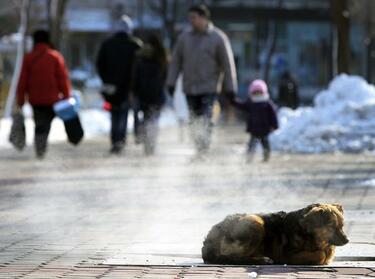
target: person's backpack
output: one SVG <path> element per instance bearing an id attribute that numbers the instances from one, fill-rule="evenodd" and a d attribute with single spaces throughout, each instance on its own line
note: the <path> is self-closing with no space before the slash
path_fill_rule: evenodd
<path id="1" fill-rule="evenodd" d="M 23 116 L 22 112 L 17 112 L 13 114 L 13 121 L 9 138 L 9 140 L 16 149 L 22 151 L 26 145 L 26 132 L 24 120 L 24 116 Z"/>

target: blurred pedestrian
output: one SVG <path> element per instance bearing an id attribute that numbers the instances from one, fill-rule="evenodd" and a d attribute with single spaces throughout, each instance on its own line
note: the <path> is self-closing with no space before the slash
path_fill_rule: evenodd
<path id="1" fill-rule="evenodd" d="M 183 90 L 187 96 L 187 100 L 190 112 L 190 121 L 191 131 L 198 155 L 199 156 L 206 153 L 209 148 L 213 123 L 212 122 L 212 109 L 218 93 L 233 93 L 237 91 L 236 70 L 232 50 L 227 36 L 211 22 L 210 10 L 204 5 L 196 5 L 189 8 L 189 17 L 191 28 L 180 35 L 175 46 L 170 67 L 168 73 L 167 83 L 169 92 L 173 96 L 177 79 L 179 74 L 183 73 Z"/>
<path id="2" fill-rule="evenodd" d="M 156 139 L 158 131 L 158 121 L 162 107 L 165 101 L 165 97 L 164 93 L 167 67 L 167 52 L 163 45 L 163 43 L 157 35 L 150 35 L 145 43 L 144 47 L 137 53 L 134 75 L 134 94 L 139 99 L 140 109 L 143 113 L 143 124 L 144 130 L 143 139 L 146 155 L 152 155 L 155 151 Z"/>
<path id="3" fill-rule="evenodd" d="M 233 94 L 231 98 L 234 105 L 247 113 L 247 131 L 250 135 L 247 152 L 249 163 L 252 159 L 255 151 L 257 141 L 260 141 L 263 148 L 263 159 L 265 162 L 269 160 L 271 150 L 268 135 L 278 128 L 278 123 L 275 106 L 270 98 L 267 85 L 263 80 L 254 80 L 250 85 L 248 91 L 249 97 L 245 102 L 241 102 L 235 99 Z"/>
<path id="4" fill-rule="evenodd" d="M 279 80 L 279 83 L 278 88 L 279 86 L 278 95 L 278 102 L 279 106 L 288 107 L 295 109 L 299 106 L 299 98 L 298 85 L 296 81 L 292 76 L 290 72 L 286 70 L 281 76 Z"/>
<path id="5" fill-rule="evenodd" d="M 132 36 L 133 28 L 132 20 L 124 14 L 119 21 L 114 24 L 114 34 L 102 43 L 97 59 L 97 71 L 104 84 L 102 92 L 103 96 L 107 102 L 111 104 L 111 147 L 110 152 L 116 154 L 120 153 L 124 148 L 126 141 L 126 133 L 127 129 L 128 113 L 130 105 L 130 95 L 131 79 L 136 53 L 140 48 L 142 44 L 140 40 Z"/>
<path id="6" fill-rule="evenodd" d="M 44 157 L 47 149 L 47 144 L 51 123 L 55 116 L 53 105 L 57 102 L 63 99 L 67 99 L 71 97 L 71 84 L 69 79 L 68 72 L 64 59 L 59 52 L 51 48 L 50 39 L 50 34 L 44 30 L 38 30 L 33 33 L 33 42 L 34 46 L 32 52 L 26 55 L 23 62 L 22 68 L 17 90 L 17 102 L 20 109 L 27 100 L 33 108 L 33 115 L 35 123 L 35 149 L 37 157 L 41 159 Z"/>

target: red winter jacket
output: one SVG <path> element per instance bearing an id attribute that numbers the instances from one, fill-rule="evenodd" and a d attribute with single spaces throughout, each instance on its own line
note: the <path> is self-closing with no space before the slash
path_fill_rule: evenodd
<path id="1" fill-rule="evenodd" d="M 17 102 L 20 107 L 25 103 L 25 97 L 27 94 L 28 101 L 31 105 L 50 106 L 62 99 L 65 99 L 71 97 L 71 86 L 64 60 L 60 53 L 52 49 L 46 44 L 40 43 L 35 46 L 32 52 L 26 55 L 23 62 L 20 79 L 18 84 L 17 95 Z"/>

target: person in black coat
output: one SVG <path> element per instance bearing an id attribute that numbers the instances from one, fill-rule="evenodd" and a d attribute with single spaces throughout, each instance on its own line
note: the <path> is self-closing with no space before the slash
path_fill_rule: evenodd
<path id="1" fill-rule="evenodd" d="M 125 145 L 126 139 L 127 122 L 129 106 L 129 94 L 131 87 L 132 72 L 134 65 L 136 53 L 142 46 L 142 42 L 131 35 L 132 31 L 132 22 L 129 17 L 123 16 L 120 21 L 114 25 L 116 32 L 106 40 L 101 45 L 97 59 L 97 71 L 103 83 L 103 87 L 102 94 L 106 101 L 111 104 L 111 145 L 112 143 L 111 153 L 120 153 Z"/>
<path id="2" fill-rule="evenodd" d="M 289 107 L 293 109 L 296 109 L 299 105 L 299 96 L 298 87 L 297 83 L 290 73 L 289 71 L 285 71 L 281 76 L 280 78 L 278 88 L 279 86 L 278 95 L 278 104 L 281 106 Z"/>
<path id="3" fill-rule="evenodd" d="M 262 80 L 254 80 L 249 87 L 249 99 L 245 102 L 237 101 L 232 95 L 232 104 L 236 107 L 246 112 L 247 112 L 247 127 L 246 131 L 251 134 L 248 146 L 248 158 L 250 162 L 254 153 L 257 141 L 260 141 L 263 147 L 263 158 L 265 162 L 269 160 L 271 151 L 268 138 L 269 134 L 278 128 L 278 121 L 275 106 L 270 99 L 266 83 Z"/>
<path id="4" fill-rule="evenodd" d="M 134 72 L 134 93 L 139 101 L 140 109 L 143 113 L 144 121 L 144 137 L 143 141 L 145 146 L 145 151 L 146 155 L 151 155 L 154 153 L 157 134 L 157 124 L 161 109 L 165 101 L 165 84 L 167 68 L 167 52 L 162 43 L 159 37 L 155 35 L 151 35 L 147 40 L 145 46 L 138 52 Z"/>

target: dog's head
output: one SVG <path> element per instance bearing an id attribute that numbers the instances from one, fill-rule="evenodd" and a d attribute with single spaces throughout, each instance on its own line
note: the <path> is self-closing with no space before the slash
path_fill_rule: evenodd
<path id="1" fill-rule="evenodd" d="M 307 208 L 307 211 L 300 220 L 300 224 L 303 229 L 308 233 L 314 236 L 314 238 L 317 242 L 326 243 L 332 245 L 338 246 L 342 246 L 348 243 L 349 241 L 343 230 L 344 223 L 343 212 L 343 207 L 338 204 L 316 204 Z"/>

